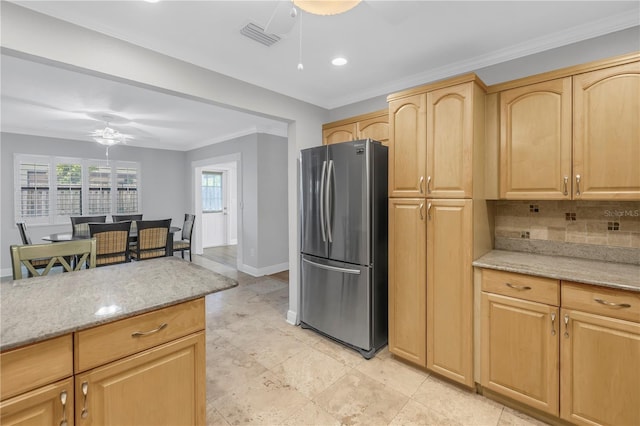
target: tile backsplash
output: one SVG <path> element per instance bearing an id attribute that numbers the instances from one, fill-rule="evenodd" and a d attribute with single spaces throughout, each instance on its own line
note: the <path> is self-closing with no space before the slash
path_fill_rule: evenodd
<path id="1" fill-rule="evenodd" d="M 603 258 L 615 251 L 627 253 L 631 259 L 630 263 L 634 263 L 640 252 L 640 202 L 615 201 L 512 201 L 498 200 L 496 204 L 495 226 L 496 248 L 504 248 L 531 247 L 530 251 L 538 251 L 538 248 L 550 248 L 556 253 L 559 249 L 563 253 L 577 247 L 579 252 L 590 253 L 589 258 Z"/>

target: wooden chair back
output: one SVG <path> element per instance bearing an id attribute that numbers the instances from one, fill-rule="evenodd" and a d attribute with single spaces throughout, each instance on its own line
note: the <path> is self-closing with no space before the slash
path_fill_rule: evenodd
<path id="1" fill-rule="evenodd" d="M 139 260 L 159 257 L 163 257 L 167 255 L 167 240 L 169 236 L 169 230 L 172 219 L 166 219 L 162 220 L 149 220 L 137 221 L 137 242 L 131 252 L 132 257 Z"/>
<path id="2" fill-rule="evenodd" d="M 22 264 L 26 267 L 30 275 L 35 276 L 47 275 L 53 266 L 58 263 L 68 272 L 79 271 L 85 263 L 87 268 L 95 268 L 96 264 L 96 239 L 79 240 L 47 244 L 13 245 L 10 248 L 11 252 L 13 275 L 14 280 L 22 279 Z M 47 266 L 39 273 L 33 265 L 32 261 L 44 258 L 50 259 Z M 75 267 L 72 266 L 70 259 L 77 256 L 78 260 Z"/>
<path id="3" fill-rule="evenodd" d="M 113 264 L 130 262 L 129 245 L 129 238 L 131 221 L 123 221 L 112 223 L 89 223 L 89 228 L 90 236 L 96 239 L 96 266 L 104 266 Z"/>
<path id="4" fill-rule="evenodd" d="M 72 231 L 73 235 L 80 234 L 89 235 L 89 229 L 88 225 L 90 222 L 97 223 L 106 223 L 106 214 L 101 216 L 71 216 L 70 218 L 72 226 Z"/>

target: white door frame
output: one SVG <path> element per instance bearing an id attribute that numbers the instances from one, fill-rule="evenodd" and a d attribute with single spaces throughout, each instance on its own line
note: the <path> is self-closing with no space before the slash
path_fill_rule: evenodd
<path id="1" fill-rule="evenodd" d="M 240 270 L 243 263 L 243 250 L 242 246 L 243 224 L 242 219 L 243 215 L 242 174 L 241 152 L 228 155 L 209 158 L 191 162 L 192 172 L 194 183 L 193 188 L 194 192 L 194 211 L 196 215 L 196 219 L 195 223 L 196 229 L 202 230 L 202 204 L 201 195 L 202 191 L 201 186 L 201 175 L 204 170 L 215 168 L 216 164 L 236 162 L 237 196 L 237 236 L 238 240 L 237 249 L 237 269 Z M 203 252 L 201 232 L 196 232 L 193 241 L 195 254 L 202 254 Z"/>

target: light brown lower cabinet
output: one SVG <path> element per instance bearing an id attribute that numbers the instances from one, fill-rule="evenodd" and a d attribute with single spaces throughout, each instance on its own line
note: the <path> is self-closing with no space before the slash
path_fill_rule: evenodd
<path id="1" fill-rule="evenodd" d="M 427 199 L 426 215 L 427 225 L 427 368 L 450 379 L 470 387 L 473 385 L 473 279 L 471 266 L 473 241 L 472 199 Z"/>
<path id="2" fill-rule="evenodd" d="M 61 381 L 47 385 L 6 400 L 0 403 L 0 424 L 7 426 L 20 425 L 51 425 L 74 426 L 73 405 L 73 378 L 70 377 Z"/>
<path id="3" fill-rule="evenodd" d="M 0 425 L 49 425 L 58 426 L 87 425 L 204 425 L 206 421 L 206 375 L 204 298 L 161 309 L 0 353 L 0 369 L 2 385 L 0 389 Z"/>
<path id="4" fill-rule="evenodd" d="M 75 410 L 79 425 L 98 425 L 113 426 L 129 424 L 136 425 L 188 425 L 205 424 L 206 419 L 205 406 L 205 335 L 203 331 L 189 336 L 75 376 L 75 387 L 76 397 Z"/>
<path id="5" fill-rule="evenodd" d="M 640 294 L 632 292 L 536 277 L 519 274 L 483 269 L 482 277 L 481 316 L 481 385 L 485 388 L 549 414 L 579 425 L 640 425 Z M 554 284 L 561 294 L 553 290 Z M 552 303 L 556 295 L 558 303 Z"/>
<path id="6" fill-rule="evenodd" d="M 391 353 L 422 367 L 426 367 L 426 199 L 389 199 L 389 296 L 389 341 L 388 346 Z"/>

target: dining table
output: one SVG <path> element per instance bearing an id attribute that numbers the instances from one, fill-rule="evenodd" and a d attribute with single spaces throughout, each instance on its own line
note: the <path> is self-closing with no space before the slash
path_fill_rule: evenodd
<path id="1" fill-rule="evenodd" d="M 57 242 L 72 241 L 74 240 L 89 239 L 90 235 L 88 231 L 84 232 L 67 232 L 53 233 L 42 238 L 43 241 Z M 171 237 L 167 238 L 167 246 L 166 248 L 167 256 L 173 256 L 173 235 L 177 232 L 181 231 L 181 227 L 170 226 L 169 231 Z M 130 241 L 137 241 L 137 229 L 131 228 L 129 235 Z"/>

